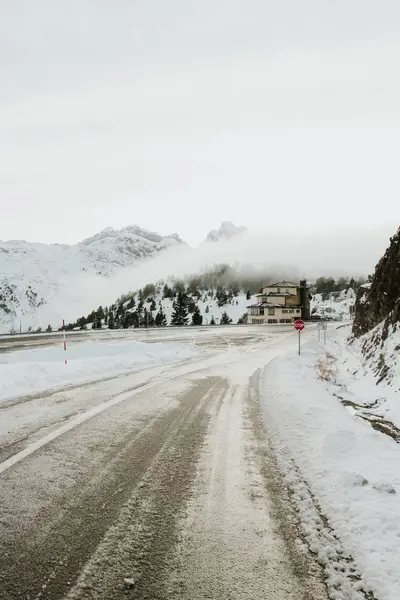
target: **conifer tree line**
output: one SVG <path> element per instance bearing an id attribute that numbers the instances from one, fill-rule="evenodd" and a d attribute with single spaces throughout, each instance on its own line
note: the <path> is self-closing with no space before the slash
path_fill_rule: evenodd
<path id="1" fill-rule="evenodd" d="M 322 294 L 322 298 L 325 299 L 332 295 L 338 294 L 343 291 L 352 288 L 356 292 L 359 288 L 362 285 L 366 282 L 366 278 L 362 277 L 355 278 L 353 277 L 341 277 L 336 280 L 332 277 L 323 277 L 318 278 L 312 288 L 312 292 Z"/>
<path id="2" fill-rule="evenodd" d="M 210 325 L 216 325 L 215 317 L 209 314 L 209 302 L 214 300 L 219 308 L 228 307 L 221 315 L 220 324 L 229 324 L 233 322 L 229 315 L 229 305 L 234 305 L 240 292 L 245 293 L 247 302 L 264 287 L 282 278 L 281 274 L 273 274 L 257 270 L 250 266 L 245 266 L 240 269 L 224 264 L 215 266 L 201 274 L 182 278 L 171 278 L 168 283 L 162 280 L 148 284 L 137 291 L 124 294 L 113 304 L 107 307 L 100 306 L 89 314 L 81 317 L 74 323 L 67 324 L 66 329 L 96 329 L 104 326 L 110 329 L 149 327 L 163 327 L 167 325 L 167 318 L 163 311 L 162 302 L 156 298 L 170 299 L 172 303 L 171 325 L 178 326 L 194 325 L 199 326 L 203 324 L 203 318 L 198 305 L 202 301 L 205 305 L 206 318 Z M 319 277 L 311 289 L 313 293 L 321 293 L 323 298 L 351 287 L 356 291 L 367 279 L 342 277 L 337 280 L 331 277 Z M 247 312 L 238 319 L 238 324 L 247 323 Z"/>

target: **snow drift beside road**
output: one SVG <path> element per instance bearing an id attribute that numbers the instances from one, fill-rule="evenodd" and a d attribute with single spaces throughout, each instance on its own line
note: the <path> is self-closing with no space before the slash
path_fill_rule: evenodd
<path id="1" fill-rule="evenodd" d="M 370 589 L 378 600 L 397 600 L 400 596 L 400 504 L 398 496 L 400 489 L 399 445 L 388 436 L 375 430 L 366 422 L 350 412 L 333 393 L 333 384 L 318 381 L 315 368 L 318 358 L 326 355 L 326 348 L 314 341 L 303 346 L 301 357 L 291 353 L 268 364 L 263 375 L 264 411 L 271 442 L 296 504 L 303 531 L 310 547 L 318 556 L 325 569 L 330 597 L 336 600 L 366 600 Z M 371 391 L 379 394 L 373 380 Z M 338 342 L 345 343 L 340 334 Z"/>
<path id="2" fill-rule="evenodd" d="M 155 343 L 149 344 L 136 341 L 110 343 L 81 343 L 69 346 L 66 354 L 61 347 L 54 347 L 43 349 L 27 350 L 0 355 L 0 403 L 14 397 L 41 392 L 45 390 L 59 388 L 66 385 L 77 384 L 160 365 L 167 364 L 195 357 L 199 351 L 188 345 L 169 343 Z M 64 364 L 64 357 L 68 357 L 68 365 Z"/>

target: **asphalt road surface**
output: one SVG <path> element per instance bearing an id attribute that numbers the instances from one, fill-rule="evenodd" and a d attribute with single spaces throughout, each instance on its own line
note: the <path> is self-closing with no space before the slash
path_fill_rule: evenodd
<path id="1" fill-rule="evenodd" d="M 198 359 L 70 388 L 51 394 L 19 399 L 0 409 L 0 598 L 6 600 L 26 599 L 111 600 L 133 599 L 160 600 L 321 600 L 327 598 L 320 570 L 298 535 L 296 516 L 270 450 L 261 416 L 260 370 L 269 360 L 297 342 L 295 333 L 289 328 L 229 327 L 215 329 L 172 331 L 145 334 L 152 339 L 162 336 L 196 344 L 204 350 Z"/>

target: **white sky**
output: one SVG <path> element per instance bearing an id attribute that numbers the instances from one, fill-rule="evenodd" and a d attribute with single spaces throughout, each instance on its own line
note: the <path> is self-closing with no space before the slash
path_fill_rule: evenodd
<path id="1" fill-rule="evenodd" d="M 400 93 L 400 2 L 394 0 L 101 0 L 0 0 L 0 239 L 22 238 L 47 242 L 75 242 L 107 226 L 137 225 L 166 234 L 176 231 L 194 245 L 223 220 L 229 220 L 255 231 L 319 231 L 340 226 L 364 228 L 399 225 Z"/>

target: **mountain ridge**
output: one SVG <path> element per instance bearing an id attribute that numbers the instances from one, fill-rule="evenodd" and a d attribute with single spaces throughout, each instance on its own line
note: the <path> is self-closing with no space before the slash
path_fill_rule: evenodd
<path id="1" fill-rule="evenodd" d="M 135 225 L 130 225 L 119 229 L 109 227 L 75 244 L 48 244 L 23 240 L 0 241 L 0 333 L 6 333 L 30 326 L 36 328 L 58 323 L 64 317 L 73 318 L 74 314 L 80 315 L 92 306 L 90 298 L 93 286 L 100 284 L 104 287 L 104 282 L 125 268 L 137 265 L 150 258 L 174 248 L 191 248 L 175 233 L 164 236 Z"/>

